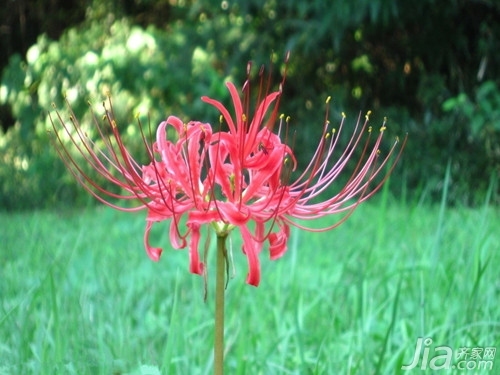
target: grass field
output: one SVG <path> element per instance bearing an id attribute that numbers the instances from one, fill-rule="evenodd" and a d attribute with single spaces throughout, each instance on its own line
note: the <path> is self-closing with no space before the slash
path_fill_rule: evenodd
<path id="1" fill-rule="evenodd" d="M 293 231 L 289 251 L 281 260 L 271 261 L 262 253 L 262 281 L 258 289 L 245 284 L 246 262 L 240 251 L 238 235 L 233 240 L 236 275 L 229 283 L 226 295 L 226 374 L 379 374 L 436 373 L 430 366 L 433 358 L 447 352 L 437 346 L 446 346 L 457 352 L 462 348 L 498 347 L 500 343 L 500 212 L 488 207 L 473 209 L 412 205 L 380 199 L 361 206 L 345 224 L 333 231 L 319 234 Z M 0 214 L 0 374 L 211 374 L 212 368 L 213 284 L 209 285 L 208 302 L 203 301 L 203 278 L 187 273 L 188 256 L 186 251 L 171 250 L 161 224 L 155 228 L 154 241 L 165 248 L 161 261 L 155 264 L 145 256 L 142 241 L 144 216 L 121 213 L 105 208 L 90 208 L 80 211 Z M 418 337 L 432 338 L 428 358 L 411 371 L 402 371 L 400 366 L 411 364 Z M 463 364 L 476 369 L 469 371 L 439 371 L 445 373 L 500 374 L 500 358 L 493 362 L 493 370 L 478 370 L 480 363 L 471 359 Z M 432 365 L 443 364 L 444 358 Z"/>

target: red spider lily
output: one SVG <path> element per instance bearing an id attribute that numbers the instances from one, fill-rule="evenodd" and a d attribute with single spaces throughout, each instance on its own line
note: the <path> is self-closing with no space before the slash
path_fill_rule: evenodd
<path id="1" fill-rule="evenodd" d="M 277 259 L 285 253 L 291 225 L 308 230 L 325 231 L 340 225 L 360 203 L 372 196 L 381 186 L 392 171 L 404 145 L 393 160 L 398 141 L 394 142 L 386 156 L 381 159 L 379 149 L 385 129 L 383 124 L 373 143 L 367 115 L 363 122 L 358 119 L 351 138 L 340 157 L 334 155 L 345 121 L 343 117 L 336 133 L 325 120 L 323 133 L 313 157 L 303 172 L 293 182 L 291 177 L 297 163 L 292 150 L 279 136 L 288 130 L 288 120 L 278 114 L 281 89 L 258 98 L 254 113 L 250 113 L 250 85 L 247 79 L 241 96 L 234 84 L 226 83 L 234 106 L 230 110 L 214 98 L 202 97 L 203 101 L 215 107 L 221 114 L 221 121 L 227 125 L 227 132 L 219 129 L 215 132 L 210 124 L 194 121 L 183 123 L 178 117 L 170 116 L 157 127 L 156 142 L 149 142 L 140 129 L 150 163 L 141 166 L 130 154 L 123 142 L 114 119 L 111 101 L 104 105 L 106 113 L 104 118 L 110 126 L 111 134 L 106 133 L 96 116 L 94 121 L 104 145 L 102 150 L 87 136 L 72 112 L 71 119 L 73 130 L 57 112 L 61 128 L 52 121 L 58 153 L 78 182 L 100 201 L 114 208 L 125 211 L 147 210 L 147 221 L 144 238 L 145 249 L 153 261 L 159 261 L 162 250 L 149 244 L 149 235 L 153 223 L 170 219 L 170 240 L 173 247 L 179 249 L 189 246 L 190 272 L 204 274 L 204 263 L 199 256 L 200 229 L 206 224 L 212 227 L 218 236 L 227 236 L 235 227 L 239 228 L 243 242 L 242 250 L 248 260 L 247 283 L 257 286 L 260 281 L 259 254 L 267 241 L 271 259 Z M 103 177 L 124 191 L 118 194 L 102 187 L 88 175 L 64 145 L 61 130 L 67 135 L 88 164 Z M 343 188 L 331 197 L 321 200 L 359 148 L 362 152 L 358 162 Z M 312 219 L 339 213 L 338 219 L 330 226 L 318 229 L 307 228 L 295 220 Z M 117 206 L 116 200 L 131 200 L 137 203 L 134 207 Z M 172 141 L 166 134 L 178 135 Z M 279 125 L 277 133 L 273 132 L 275 123 Z M 394 160 L 390 166 L 385 165 Z"/>

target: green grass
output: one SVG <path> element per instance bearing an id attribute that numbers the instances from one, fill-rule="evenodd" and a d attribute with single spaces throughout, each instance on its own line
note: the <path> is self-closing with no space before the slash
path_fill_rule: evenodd
<path id="1" fill-rule="evenodd" d="M 412 206 L 382 198 L 362 205 L 346 223 L 331 232 L 317 234 L 293 230 L 288 253 L 278 261 L 271 261 L 262 253 L 262 281 L 258 289 L 245 285 L 246 265 L 237 235 L 232 236 L 236 275 L 229 283 L 226 296 L 226 373 L 231 374 L 389 374 L 426 373 L 419 370 L 404 372 L 400 366 L 410 363 L 418 337 L 432 337 L 434 346 L 445 345 L 457 350 L 462 347 L 498 347 L 500 343 L 500 277 L 500 215 L 497 209 L 485 207 L 478 209 Z M 203 278 L 187 273 L 188 256 L 186 251 L 169 250 L 166 226 L 155 226 L 154 241 L 165 248 L 161 261 L 155 264 L 145 256 L 142 241 L 144 215 L 131 215 L 102 208 L 92 208 L 82 211 L 0 214 L 0 374 L 210 374 L 212 365 L 214 257 L 210 258 L 208 302 L 203 301 Z M 500 374 L 500 358 L 492 370 L 483 373 Z"/>

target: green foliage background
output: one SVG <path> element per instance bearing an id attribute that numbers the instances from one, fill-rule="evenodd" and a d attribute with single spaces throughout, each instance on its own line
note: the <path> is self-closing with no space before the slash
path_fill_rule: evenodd
<path id="1" fill-rule="evenodd" d="M 65 94 L 84 127 L 90 125 L 89 99 L 96 110 L 109 91 L 112 95 L 118 122 L 131 149 L 140 152 L 135 117 L 154 126 L 169 114 L 214 122 L 216 114 L 198 99 L 204 94 L 228 100 L 224 85 L 227 79 L 243 82 L 247 61 L 252 60 L 255 68 L 273 61 L 275 83 L 286 51 L 292 51 L 282 109 L 291 119 L 302 140 L 298 155 L 304 160 L 314 148 L 324 115 L 324 99 L 331 94 L 334 101 L 330 121 L 337 121 L 342 110 L 354 124 L 359 111 L 373 110 L 374 125 L 387 115 L 390 135 L 409 136 L 407 148 L 391 182 L 393 194 L 407 194 L 415 199 L 434 200 L 441 197 L 446 166 L 451 165 L 451 186 L 448 196 L 453 203 L 472 204 L 478 202 L 500 169 L 500 51 L 494 47 L 500 36 L 500 4 L 493 1 L 456 0 L 407 2 L 393 0 L 319 1 L 294 0 L 285 2 L 275 1 L 118 0 L 69 2 L 40 0 L 20 2 L 26 7 L 14 7 L 10 1 L 0 16 L 2 29 L 1 46 L 7 53 L 0 62 L 3 66 L 0 94 L 0 209 L 25 209 L 86 202 L 86 197 L 67 173 L 51 147 L 46 131 L 50 125 L 48 114 L 54 102 L 61 109 Z"/>

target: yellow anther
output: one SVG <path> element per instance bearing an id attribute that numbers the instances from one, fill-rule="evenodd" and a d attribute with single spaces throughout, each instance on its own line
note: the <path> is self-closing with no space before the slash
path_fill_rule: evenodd
<path id="1" fill-rule="evenodd" d="M 380 155 L 381 152 L 378 148 L 376 152 L 378 156 L 379 155 Z"/>
<path id="2" fill-rule="evenodd" d="M 380 129 L 380 132 L 382 132 L 386 130 L 386 126 L 383 125 Z"/>
<path id="3" fill-rule="evenodd" d="M 325 139 L 328 139 L 330 137 L 330 133 L 326 133 L 325 135 Z"/>
<path id="4" fill-rule="evenodd" d="M 115 129 L 117 126 L 116 121 L 114 120 L 112 120 L 111 123 L 112 128 Z"/>
<path id="5" fill-rule="evenodd" d="M 247 121 L 247 116 L 244 114 L 242 114 L 242 121 L 245 122 Z"/>
<path id="6" fill-rule="evenodd" d="M 370 134 L 372 131 L 372 126 L 369 126 L 368 131 Z"/>
<path id="7" fill-rule="evenodd" d="M 288 123 L 290 121 L 291 117 L 289 116 L 286 117 L 286 122 Z"/>
<path id="8" fill-rule="evenodd" d="M 230 186 L 232 191 L 234 191 L 235 187 L 235 176 L 236 175 L 232 174 L 229 176 L 229 180 Z"/>
<path id="9" fill-rule="evenodd" d="M 219 120 L 220 123 L 224 122 L 223 121 L 223 115 L 220 115 Z"/>
<path id="10" fill-rule="evenodd" d="M 286 116 L 282 113 L 279 118 L 282 120 L 282 119 Z"/>
<path id="11" fill-rule="evenodd" d="M 398 142 L 400 141 L 398 136 L 396 136 L 396 142 L 400 143 Z"/>
<path id="12" fill-rule="evenodd" d="M 328 104 L 331 100 L 331 96 L 328 96 L 326 100 L 326 104 Z"/>
<path id="13" fill-rule="evenodd" d="M 333 136 L 336 132 L 336 128 L 333 128 L 331 131 L 331 132 Z"/>
<path id="14" fill-rule="evenodd" d="M 346 118 L 346 116 L 345 112 L 342 112 L 341 114 L 344 119 Z"/>

